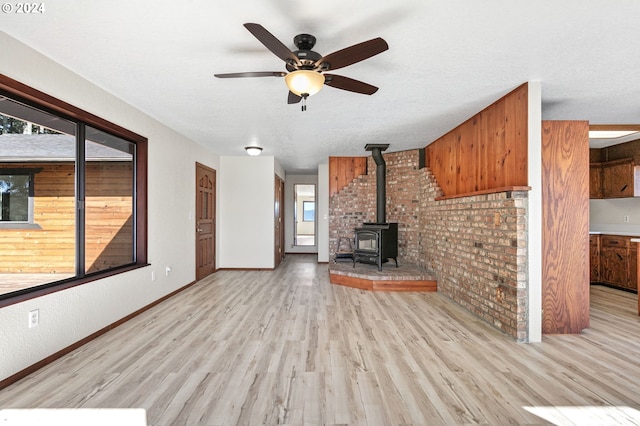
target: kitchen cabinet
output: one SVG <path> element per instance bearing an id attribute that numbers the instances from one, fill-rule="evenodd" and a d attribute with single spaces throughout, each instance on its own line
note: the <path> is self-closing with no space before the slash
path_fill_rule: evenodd
<path id="1" fill-rule="evenodd" d="M 620 160 L 610 161 L 600 163 L 602 168 L 601 175 L 601 182 L 600 186 L 602 195 L 602 198 L 618 198 L 640 196 L 640 166 L 635 166 L 633 159 L 628 158 Z M 592 179 L 595 181 L 595 177 L 590 178 L 590 184 Z"/>
<path id="2" fill-rule="evenodd" d="M 630 243 L 629 258 L 629 264 L 628 268 L 629 274 L 629 288 L 638 291 L 638 247 L 637 243 Z"/>
<path id="3" fill-rule="evenodd" d="M 600 235 L 595 234 L 591 234 L 589 239 L 590 245 L 590 282 L 600 282 Z"/>
<path id="4" fill-rule="evenodd" d="M 591 163 L 589 171 L 589 185 L 590 199 L 599 199 L 603 198 L 603 194 L 602 185 L 603 180 L 602 173 L 603 169 L 601 163 Z"/>
<path id="5" fill-rule="evenodd" d="M 594 245 L 595 241 L 590 240 L 592 282 L 598 282 L 623 289 L 632 290 L 637 290 L 637 281 L 638 277 L 637 264 L 637 245 L 630 242 L 631 237 L 614 235 L 600 235 L 599 242 L 600 251 L 599 264 L 595 267 L 596 258 Z M 599 278 L 594 279 L 593 277 L 599 274 Z"/>

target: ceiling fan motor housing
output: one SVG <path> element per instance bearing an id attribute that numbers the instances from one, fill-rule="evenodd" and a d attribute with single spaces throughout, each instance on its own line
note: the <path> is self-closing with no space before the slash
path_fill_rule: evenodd
<path id="1" fill-rule="evenodd" d="M 323 56 L 316 52 L 311 50 L 314 46 L 316 42 L 316 38 L 312 35 L 308 34 L 299 34 L 294 37 L 294 43 L 299 49 L 293 52 L 300 62 L 300 64 L 296 64 L 291 62 L 287 62 L 286 69 L 291 72 L 297 70 L 310 70 L 315 68 L 318 60 Z"/>

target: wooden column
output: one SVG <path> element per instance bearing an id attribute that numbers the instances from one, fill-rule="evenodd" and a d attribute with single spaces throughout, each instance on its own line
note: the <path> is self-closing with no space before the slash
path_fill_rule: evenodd
<path id="1" fill-rule="evenodd" d="M 542 279 L 543 333 L 552 334 L 572 334 L 579 333 L 589 326 L 589 175 L 588 121 L 543 121 L 542 130 L 542 166 L 543 228 Z"/>

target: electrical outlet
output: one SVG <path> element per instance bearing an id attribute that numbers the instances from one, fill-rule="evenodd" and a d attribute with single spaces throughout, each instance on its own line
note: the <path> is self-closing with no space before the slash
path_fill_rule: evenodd
<path id="1" fill-rule="evenodd" d="M 623 219 L 624 222 L 627 223 L 629 222 L 629 216 L 627 215 L 625 215 Z"/>
<path id="2" fill-rule="evenodd" d="M 173 269 L 169 266 L 167 266 L 165 270 L 166 276 L 170 276 L 169 275 L 172 270 Z"/>
<path id="3" fill-rule="evenodd" d="M 29 323 L 28 321 L 29 328 L 33 328 L 39 325 L 39 309 L 36 309 L 29 312 Z"/>

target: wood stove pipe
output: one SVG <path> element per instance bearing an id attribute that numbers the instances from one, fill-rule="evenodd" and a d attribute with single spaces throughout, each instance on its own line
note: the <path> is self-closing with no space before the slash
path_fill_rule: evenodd
<path id="1" fill-rule="evenodd" d="M 382 152 L 388 148 L 389 144 L 365 144 L 365 150 L 370 151 L 376 164 L 376 219 L 377 223 L 386 223 L 386 164 L 382 155 Z"/>

